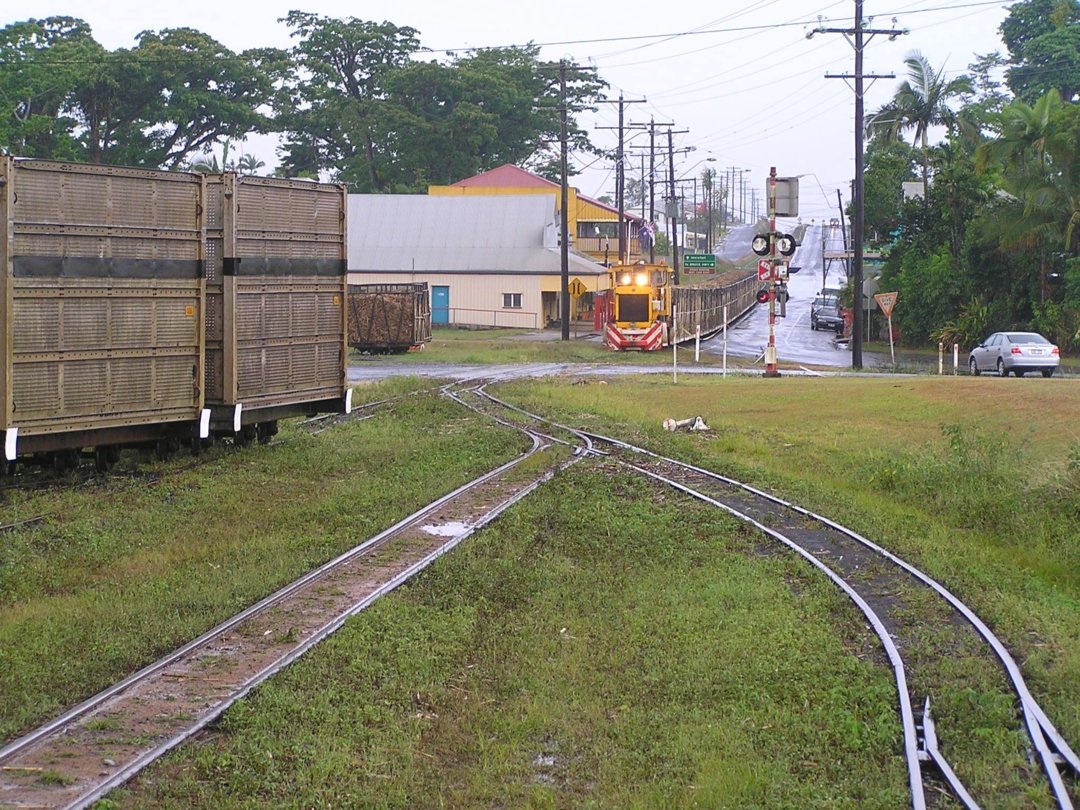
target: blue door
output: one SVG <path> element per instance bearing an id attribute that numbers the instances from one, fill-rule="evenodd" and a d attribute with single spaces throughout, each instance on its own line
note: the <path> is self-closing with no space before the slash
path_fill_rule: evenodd
<path id="1" fill-rule="evenodd" d="M 450 324 L 449 314 L 450 310 L 449 297 L 449 287 L 432 285 L 432 324 Z"/>

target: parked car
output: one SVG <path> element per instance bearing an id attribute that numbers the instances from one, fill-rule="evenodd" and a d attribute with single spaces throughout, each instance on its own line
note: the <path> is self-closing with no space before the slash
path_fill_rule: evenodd
<path id="1" fill-rule="evenodd" d="M 995 371 L 998 376 L 1006 376 L 1011 372 L 1021 378 L 1027 371 L 1040 371 L 1044 377 L 1051 377 L 1060 364 L 1060 349 L 1040 334 L 1032 332 L 996 332 L 970 351 L 969 368 L 972 375 L 977 376 L 983 372 Z"/>
<path id="2" fill-rule="evenodd" d="M 812 309 L 810 324 L 811 330 L 830 329 L 834 331 L 839 335 L 843 333 L 845 325 L 844 317 L 840 311 L 838 303 L 834 298 L 825 302 Z"/>

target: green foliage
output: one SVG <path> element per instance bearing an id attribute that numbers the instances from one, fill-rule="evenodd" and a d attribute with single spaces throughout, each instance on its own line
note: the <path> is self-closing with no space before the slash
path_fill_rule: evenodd
<path id="1" fill-rule="evenodd" d="M 1012 5 L 1000 29 L 1011 58 L 1012 65 L 1007 72 L 1007 82 L 1018 98 L 1032 105 L 1049 91 L 1057 90 L 1066 101 L 1073 101 L 1080 92 L 1080 3 L 1075 0 L 1025 0 Z"/>
<path id="2" fill-rule="evenodd" d="M 417 30 L 385 23 L 378 24 L 350 18 L 343 21 L 294 10 L 285 19 L 299 43 L 291 50 L 295 67 L 277 101 L 278 119 L 286 137 L 283 162 L 288 172 L 329 171 L 359 192 L 424 191 L 429 183 L 446 184 L 507 162 L 543 169 L 555 153 L 549 143 L 557 137 L 559 126 L 559 72 L 557 64 L 539 62 L 539 47 L 490 49 L 450 55 L 447 62 L 414 60 L 420 49 Z M 569 64 L 567 71 L 568 104 L 578 110 L 604 86 L 591 71 Z M 572 149 L 591 149 L 586 135 L 571 123 Z"/>
<path id="3" fill-rule="evenodd" d="M 867 151 L 864 181 L 864 219 L 868 240 L 875 244 L 887 243 L 898 226 L 902 194 L 902 183 L 917 178 L 914 170 L 915 160 L 913 150 L 903 142 L 886 143 L 872 140 Z"/>
<path id="4" fill-rule="evenodd" d="M 21 156 L 176 169 L 223 139 L 268 130 L 268 121 L 256 110 L 270 99 L 271 75 L 265 68 L 268 52 L 233 53 L 206 35 L 188 28 L 141 32 L 137 47 L 108 52 L 92 38 L 88 24 L 75 18 L 54 17 L 11 24 L 0 32 L 0 90 L 4 97 L 18 100 L 14 116 L 0 119 L 0 145 Z"/>
<path id="5" fill-rule="evenodd" d="M 0 95 L 7 108 L 0 117 L 0 150 L 27 157 L 65 159 L 82 159 L 84 155 L 74 133 L 78 122 L 69 109 L 70 97 L 80 85 L 85 60 L 96 57 L 102 50 L 92 38 L 89 26 L 82 20 L 70 17 L 50 17 L 9 24 L 0 31 Z"/>
<path id="6" fill-rule="evenodd" d="M 926 58 L 915 50 L 905 60 L 909 78 L 900 84 L 892 100 L 867 118 L 865 125 L 870 138 L 892 143 L 900 140 L 902 134 L 910 130 L 913 134 L 913 144 L 919 144 L 922 154 L 924 188 L 928 187 L 930 162 L 928 134 L 931 127 L 942 125 L 953 131 L 958 125 L 958 117 L 949 104 L 954 98 L 971 93 L 973 89 L 970 77 L 962 75 L 947 81 L 944 69 L 935 71 Z"/>
<path id="7" fill-rule="evenodd" d="M 957 344 L 963 349 L 969 348 L 976 345 L 991 331 L 989 327 L 990 321 L 989 310 L 986 304 L 978 298 L 969 301 L 961 310 L 957 318 L 949 321 L 942 327 L 931 332 L 930 337 L 931 341 L 949 346 Z"/>
<path id="8" fill-rule="evenodd" d="M 892 318 L 904 336 L 904 340 L 915 344 L 924 343 L 944 324 L 949 321 L 957 306 L 958 300 L 962 300 L 966 293 L 962 279 L 956 271 L 958 260 L 953 257 L 945 245 L 926 257 L 915 251 L 909 251 L 904 254 L 898 273 L 886 277 L 889 284 L 899 292 L 899 299 L 904 302 L 904 307 L 898 307 Z"/>

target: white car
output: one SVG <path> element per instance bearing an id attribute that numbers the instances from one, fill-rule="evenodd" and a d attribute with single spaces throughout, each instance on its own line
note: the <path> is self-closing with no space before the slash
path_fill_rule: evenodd
<path id="1" fill-rule="evenodd" d="M 1060 349 L 1040 334 L 1032 332 L 995 332 L 969 353 L 969 368 L 972 375 L 977 376 L 983 372 L 994 372 L 1002 378 L 1012 372 L 1020 378 L 1028 371 L 1040 371 L 1044 377 L 1051 377 L 1060 364 Z"/>

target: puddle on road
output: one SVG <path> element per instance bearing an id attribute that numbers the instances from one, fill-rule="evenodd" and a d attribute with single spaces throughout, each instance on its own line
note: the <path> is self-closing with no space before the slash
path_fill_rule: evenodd
<path id="1" fill-rule="evenodd" d="M 422 526 L 420 530 L 432 535 L 442 537 L 454 537 L 462 534 L 470 528 L 467 524 L 461 521 L 453 521 L 443 524 Z"/>

